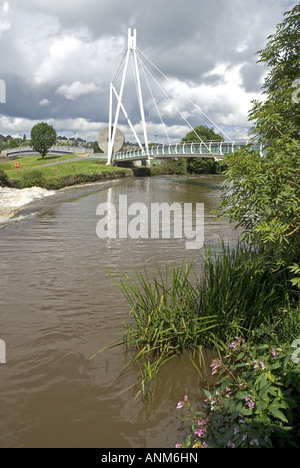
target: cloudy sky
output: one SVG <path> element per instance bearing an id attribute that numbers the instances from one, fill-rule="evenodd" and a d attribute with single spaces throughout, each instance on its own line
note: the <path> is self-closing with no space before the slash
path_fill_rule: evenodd
<path id="1" fill-rule="evenodd" d="M 232 139 L 246 138 L 249 128 L 247 117 L 253 99 L 261 97 L 261 87 L 266 71 L 265 67 L 257 64 L 256 52 L 265 46 L 267 36 L 274 33 L 285 12 L 292 9 L 299 1 L 290 0 L 162 0 L 0 0 L 0 79 L 6 83 L 6 103 L 0 103 L 0 134 L 29 135 L 32 127 L 37 122 L 46 121 L 54 126 L 58 134 L 72 137 L 76 135 L 90 141 L 97 139 L 97 134 L 108 124 L 109 87 L 117 72 L 127 49 L 128 28 L 137 29 L 137 44 L 139 51 L 141 80 L 149 141 L 166 142 L 165 128 L 171 141 L 179 141 L 189 130 L 186 119 L 192 127 L 203 124 L 221 129 Z M 130 64 L 124 94 L 124 105 L 132 123 L 143 141 L 133 71 Z M 124 132 L 127 140 L 135 140 L 121 112 L 119 126 Z M 120 79 L 115 88 L 120 88 Z"/>

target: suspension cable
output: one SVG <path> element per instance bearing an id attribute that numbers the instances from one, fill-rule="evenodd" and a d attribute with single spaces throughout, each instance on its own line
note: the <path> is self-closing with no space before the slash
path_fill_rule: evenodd
<path id="1" fill-rule="evenodd" d="M 203 114 L 205 118 L 206 118 L 220 131 L 221 131 L 226 138 L 232 142 L 234 141 L 216 124 L 204 113 L 200 107 L 191 101 L 191 99 L 184 95 L 185 99 L 189 101 L 197 110 Z M 138 50 L 148 61 L 168 82 L 172 83 L 172 81 L 155 65 L 139 48 Z"/>
<path id="2" fill-rule="evenodd" d="M 149 90 L 155 106 L 159 116 L 160 120 L 165 132 L 167 138 L 170 145 L 171 145 L 171 143 L 167 130 L 166 126 L 163 120 L 156 101 L 154 96 L 148 79 L 145 70 L 144 65 L 138 54 L 137 55 L 138 59 L 141 66 L 142 71 Z"/>
<path id="3" fill-rule="evenodd" d="M 176 105 L 164 90 L 153 75 L 149 70 L 145 64 L 143 64 L 143 65 L 152 78 L 156 83 L 163 93 L 181 116 L 182 118 L 186 123 L 189 127 L 195 134 L 202 144 L 204 144 L 204 145 L 209 153 L 216 159 L 216 157 L 211 151 L 207 145 L 202 139 L 191 125 L 187 120 L 179 109 Z"/>

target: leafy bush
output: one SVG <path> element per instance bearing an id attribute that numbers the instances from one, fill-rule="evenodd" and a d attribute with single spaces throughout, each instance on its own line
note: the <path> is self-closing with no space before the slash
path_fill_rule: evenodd
<path id="1" fill-rule="evenodd" d="M 27 170 L 21 173 L 21 188 L 40 187 L 44 188 L 46 185 L 46 180 L 43 174 L 43 172 L 37 169 L 30 169 L 32 170 Z"/>
<path id="2" fill-rule="evenodd" d="M 210 159 L 194 158 L 188 158 L 187 163 L 187 167 L 188 173 L 193 174 L 216 174 L 220 172 L 220 168 L 219 164 L 215 161 Z"/>
<path id="3" fill-rule="evenodd" d="M 227 348 L 228 354 L 222 359 L 216 359 L 211 363 L 212 375 L 218 374 L 218 382 L 216 388 L 212 391 L 205 390 L 206 399 L 200 410 L 195 412 L 187 396 L 178 404 L 177 409 L 185 407 L 191 424 L 191 432 L 183 443 L 176 447 L 213 448 L 253 448 L 257 447 L 274 448 L 288 448 L 299 447 L 300 413 L 299 407 L 300 399 L 300 366 L 292 359 L 291 347 L 286 345 L 276 348 L 266 344 L 254 347 L 246 343 L 241 338 L 237 337 Z"/>
<path id="4" fill-rule="evenodd" d="M 57 178 L 48 178 L 45 182 L 45 188 L 55 190 L 57 190 L 67 186 L 72 186 L 84 183 L 91 183 L 103 180 L 107 180 L 121 178 L 126 177 L 134 175 L 133 174 L 131 169 L 119 169 L 121 170 L 109 171 L 101 171 L 96 173 L 86 174 L 74 174 L 61 177 Z"/>
<path id="5" fill-rule="evenodd" d="M 5 187 L 10 185 L 9 182 L 9 180 L 7 174 L 1 170 L 0 171 L 0 186 Z"/>
<path id="6" fill-rule="evenodd" d="M 179 158 L 176 160 L 171 160 L 165 161 L 160 164 L 151 167 L 151 174 L 154 175 L 174 175 L 178 174 L 178 175 L 187 173 L 187 162 L 185 158 Z"/>
<path id="7" fill-rule="evenodd" d="M 300 206 L 299 202 L 300 194 L 300 141 L 286 137 L 279 140 L 274 140 L 271 147 L 267 148 L 263 158 L 256 154 L 245 150 L 226 156 L 226 164 L 228 165 L 226 182 L 223 187 L 220 209 L 225 209 L 224 213 L 228 216 L 230 221 L 235 222 L 244 229 L 243 237 L 254 245 L 264 246 L 264 262 L 271 268 L 285 268 L 299 260 L 300 239 L 299 232 Z"/>

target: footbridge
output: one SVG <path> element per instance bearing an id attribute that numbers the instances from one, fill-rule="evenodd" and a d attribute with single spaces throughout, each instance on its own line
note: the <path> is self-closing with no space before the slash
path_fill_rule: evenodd
<path id="1" fill-rule="evenodd" d="M 183 113 L 161 85 L 161 83 L 173 85 L 163 72 L 137 47 L 137 32 L 128 29 L 128 47 L 114 80 L 110 84 L 109 111 L 108 126 L 99 133 L 98 143 L 103 153 L 107 154 L 107 165 L 130 161 L 146 161 L 149 166 L 154 159 L 175 159 L 179 157 L 208 158 L 218 161 L 222 160 L 225 154 L 230 154 L 246 146 L 251 150 L 263 154 L 263 149 L 261 144 L 252 140 L 233 141 L 228 135 L 205 114 L 199 105 L 192 102 L 188 97 L 184 96 L 190 110 Z M 155 88 L 160 92 L 160 103 L 168 104 L 174 115 L 178 113 L 184 121 L 187 128 L 194 132 L 196 136 L 193 142 L 179 143 L 174 143 L 174 139 L 168 136 L 168 127 L 164 122 L 158 103 L 150 86 L 150 79 L 154 82 Z M 156 109 L 160 123 L 156 122 L 154 128 L 152 119 L 152 134 L 158 128 L 163 129 L 166 136 L 168 144 L 149 144 L 141 82 L 140 71 L 148 88 L 148 94 L 153 100 L 152 110 Z M 123 96 L 130 60 L 131 58 L 132 64 L 140 117 L 140 122 L 136 114 L 135 119 L 137 123 L 133 124 L 125 108 Z M 194 116 L 195 111 L 200 112 L 202 117 L 209 121 L 218 131 L 218 135 L 222 135 L 221 141 L 204 141 L 187 120 L 186 115 Z M 118 125 L 121 111 L 123 115 L 123 126 L 126 121 L 135 138 L 137 145 L 128 151 L 121 151 L 124 147 L 125 137 Z M 159 80 L 154 76 L 158 72 L 160 76 Z M 121 77 L 120 87 L 116 84 Z M 154 74 L 148 68 L 154 68 Z M 149 106 L 150 99 L 146 99 Z M 162 134 L 161 129 L 156 132 Z M 149 114 L 153 120 L 152 112 Z"/>
<path id="2" fill-rule="evenodd" d="M 48 151 L 48 155 L 54 154 L 58 155 L 83 153 L 84 154 L 92 153 L 93 151 L 91 148 L 87 149 L 88 148 L 83 148 L 71 146 L 63 146 L 57 145 L 51 147 Z M 14 159 L 22 156 L 31 155 L 39 155 L 39 153 L 29 146 L 20 147 L 4 150 L 0 153 L 6 155 L 10 159 Z"/>
<path id="3" fill-rule="evenodd" d="M 189 157 L 208 158 L 218 160 L 222 160 L 225 154 L 231 154 L 240 149 L 247 146 L 251 150 L 258 152 L 262 155 L 263 151 L 262 145 L 249 140 L 240 140 L 242 141 L 230 142 L 220 142 L 212 141 L 170 144 L 164 145 L 156 145 L 149 147 L 148 152 L 143 149 L 138 149 L 129 151 L 119 152 L 114 155 L 114 162 L 123 161 L 147 160 L 152 159 L 169 159 L 181 157 Z"/>

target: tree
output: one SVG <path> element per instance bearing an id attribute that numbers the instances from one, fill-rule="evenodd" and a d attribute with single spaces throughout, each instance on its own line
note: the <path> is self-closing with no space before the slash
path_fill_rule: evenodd
<path id="1" fill-rule="evenodd" d="M 198 142 L 199 144 L 200 139 L 205 142 L 210 141 L 225 141 L 222 135 L 218 134 L 211 128 L 202 125 L 195 127 L 193 131 L 189 132 L 182 140 L 182 142 Z M 213 174 L 217 173 L 219 168 L 217 162 L 213 160 L 208 159 L 196 158 L 187 158 L 187 169 L 189 173 L 196 174 L 208 173 Z"/>
<path id="2" fill-rule="evenodd" d="M 300 116 L 299 107 L 293 98 L 298 81 L 300 77 L 299 63 L 300 51 L 300 3 L 291 11 L 286 13 L 284 22 L 278 25 L 275 34 L 268 37 L 268 42 L 266 48 L 258 52 L 260 56 L 259 63 L 265 63 L 270 69 L 263 86 L 263 92 L 266 96 L 265 102 L 253 101 L 253 107 L 249 116 L 251 121 L 254 121 L 253 133 L 257 136 L 264 140 L 278 139 L 286 135 L 299 139 L 300 123 Z"/>
<path id="3" fill-rule="evenodd" d="M 44 122 L 35 125 L 32 129 L 31 134 L 31 144 L 34 149 L 41 154 L 43 160 L 47 154 L 49 149 L 56 143 L 57 135 L 55 129 L 50 125 Z"/>
<path id="4" fill-rule="evenodd" d="M 244 235 L 249 242 L 263 251 L 263 263 L 273 269 L 289 268 L 299 260 L 300 242 L 300 146 L 299 129 L 300 119 L 299 104 L 293 98 L 293 82 L 299 72 L 300 40 L 300 4 L 286 14 L 285 22 L 277 26 L 277 32 L 269 38 L 266 48 L 260 52 L 260 62 L 266 63 L 270 68 L 263 87 L 266 98 L 262 103 L 255 101 L 249 115 L 250 119 L 254 120 L 253 135 L 265 142 L 264 156 L 246 149 L 225 157 L 225 164 L 227 165 L 226 180 L 221 198 L 220 209 L 224 210 L 223 215 L 228 215 L 230 220 L 236 223 L 244 229 Z"/>
<path id="5" fill-rule="evenodd" d="M 201 125 L 203 126 L 198 126 L 192 131 L 187 134 L 182 140 L 182 142 L 195 142 L 193 141 L 199 142 L 200 140 L 205 141 L 224 141 L 224 139 L 222 135 L 215 133 L 215 131 L 211 128 Z"/>

